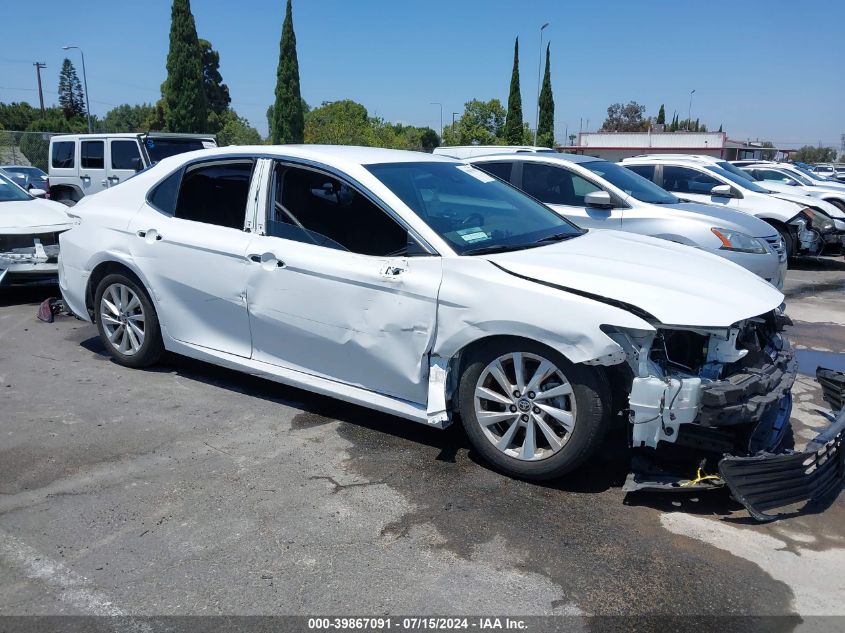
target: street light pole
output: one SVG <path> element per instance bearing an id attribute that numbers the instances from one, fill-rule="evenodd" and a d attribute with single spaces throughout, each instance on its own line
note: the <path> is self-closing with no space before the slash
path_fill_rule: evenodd
<path id="1" fill-rule="evenodd" d="M 436 102 L 430 102 L 430 105 L 438 105 L 440 109 L 440 135 L 441 141 L 442 143 L 443 131 L 443 108 L 442 103 Z"/>
<path id="2" fill-rule="evenodd" d="M 93 132 L 91 118 L 90 104 L 87 83 L 87 77 L 83 50 L 78 46 L 62 46 L 63 50 L 76 49 L 80 51 L 82 62 L 83 76 L 83 80 L 86 102 L 86 109 L 88 129 L 89 134 Z"/>
<path id="3" fill-rule="evenodd" d="M 693 96 L 694 92 L 695 94 L 695 89 L 693 89 L 690 93 L 689 107 L 688 112 L 687 127 L 687 131 L 689 131 L 691 126 L 691 107 Z"/>
<path id="4" fill-rule="evenodd" d="M 543 33 L 544 29 L 548 27 L 550 23 L 546 22 L 540 28 L 540 45 L 539 50 L 538 71 L 537 94 L 537 102 L 535 122 L 534 141 L 534 145 L 537 146 L 537 138 L 539 122 L 540 97 L 542 69 L 542 60 L 543 56 L 542 53 Z"/>

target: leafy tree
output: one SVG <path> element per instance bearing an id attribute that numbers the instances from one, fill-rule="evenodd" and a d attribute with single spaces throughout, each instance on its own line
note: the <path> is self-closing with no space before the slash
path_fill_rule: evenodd
<path id="1" fill-rule="evenodd" d="M 134 132 L 145 131 L 148 129 L 145 124 L 155 113 L 155 107 L 151 104 L 144 104 L 136 105 L 122 104 L 108 111 L 105 115 L 102 122 L 102 129 L 106 132 Z"/>
<path id="2" fill-rule="evenodd" d="M 577 137 L 575 133 L 569 135 L 570 145 L 573 145 Z"/>
<path id="3" fill-rule="evenodd" d="M 607 108 L 607 117 L 602 126 L 601 131 L 621 132 L 644 131 L 648 129 L 649 121 L 643 117 L 646 107 L 631 100 L 626 106 L 620 103 L 615 103 Z"/>
<path id="4" fill-rule="evenodd" d="M 84 117 L 86 112 L 84 95 L 81 83 L 79 79 L 73 63 L 65 57 L 59 77 L 58 96 L 59 103 L 66 119 L 70 120 L 79 117 Z"/>
<path id="5" fill-rule="evenodd" d="M 492 99 L 488 101 L 472 100 L 466 103 L 464 112 L 457 122 L 444 128 L 444 143 L 448 145 L 466 145 L 475 143 L 485 145 L 502 145 L 507 143 L 504 133 L 506 116 L 506 112 L 499 99 Z"/>
<path id="6" fill-rule="evenodd" d="M 280 43 L 280 52 L 275 93 L 276 98 L 273 110 L 273 121 L 270 127 L 271 139 L 274 144 L 289 143 L 302 143 L 305 138 L 305 119 L 302 103 L 298 62 L 296 48 L 296 40 L 293 25 L 291 0 L 287 0 L 285 15 Z"/>
<path id="7" fill-rule="evenodd" d="M 718 129 L 718 132 L 721 133 L 723 132 L 723 124 L 720 123 L 720 125 Z"/>
<path id="8" fill-rule="evenodd" d="M 319 107 L 313 109 L 309 114 L 305 122 L 305 142 L 310 143 L 345 145 L 371 145 L 374 138 L 367 110 L 363 105 L 350 100 L 343 100 L 331 102 L 325 102 Z"/>
<path id="9" fill-rule="evenodd" d="M 213 49 L 211 43 L 207 40 L 199 38 L 198 43 L 201 54 L 204 92 L 208 111 L 219 115 L 228 110 L 231 100 L 228 86 L 223 81 L 219 70 L 220 58 L 219 53 Z"/>
<path id="10" fill-rule="evenodd" d="M 47 108 L 43 116 L 40 109 L 32 107 L 29 103 L 23 102 L 12 102 L 10 103 L 0 103 L 0 126 L 6 130 L 15 131 L 24 131 L 33 122 L 45 117 L 51 118 L 64 117 L 63 111 L 57 107 L 51 107 Z"/>
<path id="11" fill-rule="evenodd" d="M 539 100 L 539 114 L 537 134 L 537 141 L 538 145 L 546 147 L 554 147 L 555 142 L 554 137 L 554 111 L 555 109 L 552 90 L 550 72 L 550 45 L 547 45 L 546 55 L 545 70 Z"/>
<path id="12" fill-rule="evenodd" d="M 664 104 L 661 104 L 657 117 L 656 122 L 658 125 L 665 124 L 665 109 Z"/>
<path id="13" fill-rule="evenodd" d="M 248 121 L 231 109 L 222 114 L 223 119 L 222 124 L 217 135 L 217 141 L 219 146 L 234 145 L 256 145 L 262 143 L 262 138 L 258 131 L 250 125 Z"/>
<path id="14" fill-rule="evenodd" d="M 505 123 L 504 138 L 507 143 L 516 145 L 524 143 L 523 119 L 519 77 L 519 53 L 518 36 L 515 41 L 514 50 L 514 56 L 507 113 Z"/>
<path id="15" fill-rule="evenodd" d="M 821 163 L 835 161 L 837 154 L 836 148 L 827 147 L 816 147 L 807 145 L 800 148 L 793 156 L 793 160 L 808 163 Z"/>
<path id="16" fill-rule="evenodd" d="M 195 21 L 191 12 L 189 0 L 173 0 L 171 15 L 170 44 L 166 65 L 167 77 L 162 86 L 162 95 L 165 129 L 172 132 L 196 133 L 205 131 L 208 116 L 203 77 L 202 53 L 196 31 Z"/>

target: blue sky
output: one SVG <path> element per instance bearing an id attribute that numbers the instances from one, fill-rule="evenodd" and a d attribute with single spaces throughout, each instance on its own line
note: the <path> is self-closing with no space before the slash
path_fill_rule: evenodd
<path id="1" fill-rule="evenodd" d="M 552 45 L 552 78 L 556 107 L 556 134 L 561 141 L 567 124 L 570 132 L 600 126 L 610 102 L 634 100 L 646 105 L 651 116 L 665 102 L 668 119 L 676 109 L 685 118 L 693 88 L 692 114 L 715 129 L 721 124 L 733 139 L 768 139 L 784 147 L 820 142 L 838 147 L 845 125 L 845 77 L 842 72 L 845 2 L 832 0 L 790 1 L 586 1 L 294 0 L 294 12 L 303 96 L 310 105 L 348 97 L 364 104 L 372 114 L 390 120 L 440 128 L 440 109 L 429 102 L 442 102 L 445 123 L 471 98 L 507 100 L 514 38 L 519 35 L 523 111 L 533 127 L 536 101 L 540 24 L 551 22 L 544 35 Z M 33 61 L 44 61 L 45 101 L 53 103 L 65 44 L 79 44 L 85 49 L 92 112 L 100 115 L 118 103 L 155 102 L 165 71 L 171 1 L 41 0 L 32 28 L 25 27 L 31 14 L 18 2 L 5 9 L 7 19 L 0 51 L 0 101 L 38 101 Z M 266 134 L 265 110 L 272 103 L 284 0 L 192 0 L 199 36 L 210 40 L 221 56 L 221 72 L 230 89 L 234 108 Z M 78 51 L 68 51 L 80 71 Z"/>

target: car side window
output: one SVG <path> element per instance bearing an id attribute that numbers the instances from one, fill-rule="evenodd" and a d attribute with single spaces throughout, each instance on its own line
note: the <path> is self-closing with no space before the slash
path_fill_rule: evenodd
<path id="1" fill-rule="evenodd" d="M 637 174 L 651 181 L 654 181 L 655 169 L 655 165 L 623 165 L 623 166 Z"/>
<path id="2" fill-rule="evenodd" d="M 409 235 L 407 230 L 375 204 L 347 183 L 325 173 L 309 169 L 277 164 L 274 170 L 273 189 L 266 230 L 267 235 L 365 255 L 378 256 L 419 255 L 422 251 Z"/>
<path id="3" fill-rule="evenodd" d="M 140 170 L 143 166 L 137 142 L 133 140 L 113 140 L 110 145 L 111 153 L 111 168 L 118 170 Z"/>
<path id="4" fill-rule="evenodd" d="M 74 168 L 75 142 L 71 141 L 53 142 L 52 149 L 51 163 L 53 168 L 61 169 Z"/>
<path id="5" fill-rule="evenodd" d="M 585 206 L 585 196 L 589 193 L 601 191 L 601 188 L 575 173 L 563 168 L 545 164 L 525 162 L 523 166 L 523 190 L 530 195 L 544 203 L 571 206 Z"/>
<path id="6" fill-rule="evenodd" d="M 248 195 L 254 164 L 253 160 L 229 160 L 220 162 L 202 163 L 189 166 L 182 177 L 175 209 L 175 217 L 193 221 L 241 230 L 244 228 Z"/>
<path id="7" fill-rule="evenodd" d="M 482 163 L 474 163 L 474 166 L 506 182 L 509 182 L 511 178 L 513 163 L 509 162 L 486 162 Z"/>
<path id="8" fill-rule="evenodd" d="M 787 184 L 797 184 L 796 181 L 791 178 L 780 172 L 775 171 L 771 170 L 757 170 L 763 180 L 768 181 L 780 182 Z"/>
<path id="9" fill-rule="evenodd" d="M 104 141 L 82 141 L 81 146 L 81 167 L 91 169 L 102 169 L 105 167 L 104 160 Z"/>
<path id="10" fill-rule="evenodd" d="M 705 194 L 709 194 L 713 187 L 722 184 L 722 183 L 715 178 L 703 172 L 690 168 L 667 165 L 663 167 L 663 188 L 671 192 Z"/>

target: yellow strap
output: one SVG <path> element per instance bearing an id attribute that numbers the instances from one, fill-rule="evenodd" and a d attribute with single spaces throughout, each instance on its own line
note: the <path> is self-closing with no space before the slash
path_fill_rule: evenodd
<path id="1" fill-rule="evenodd" d="M 703 481 L 708 480 L 719 480 L 721 477 L 714 475 L 708 475 L 704 474 L 702 468 L 697 468 L 696 478 L 685 483 L 681 484 L 681 487 L 686 487 L 695 485 Z"/>

